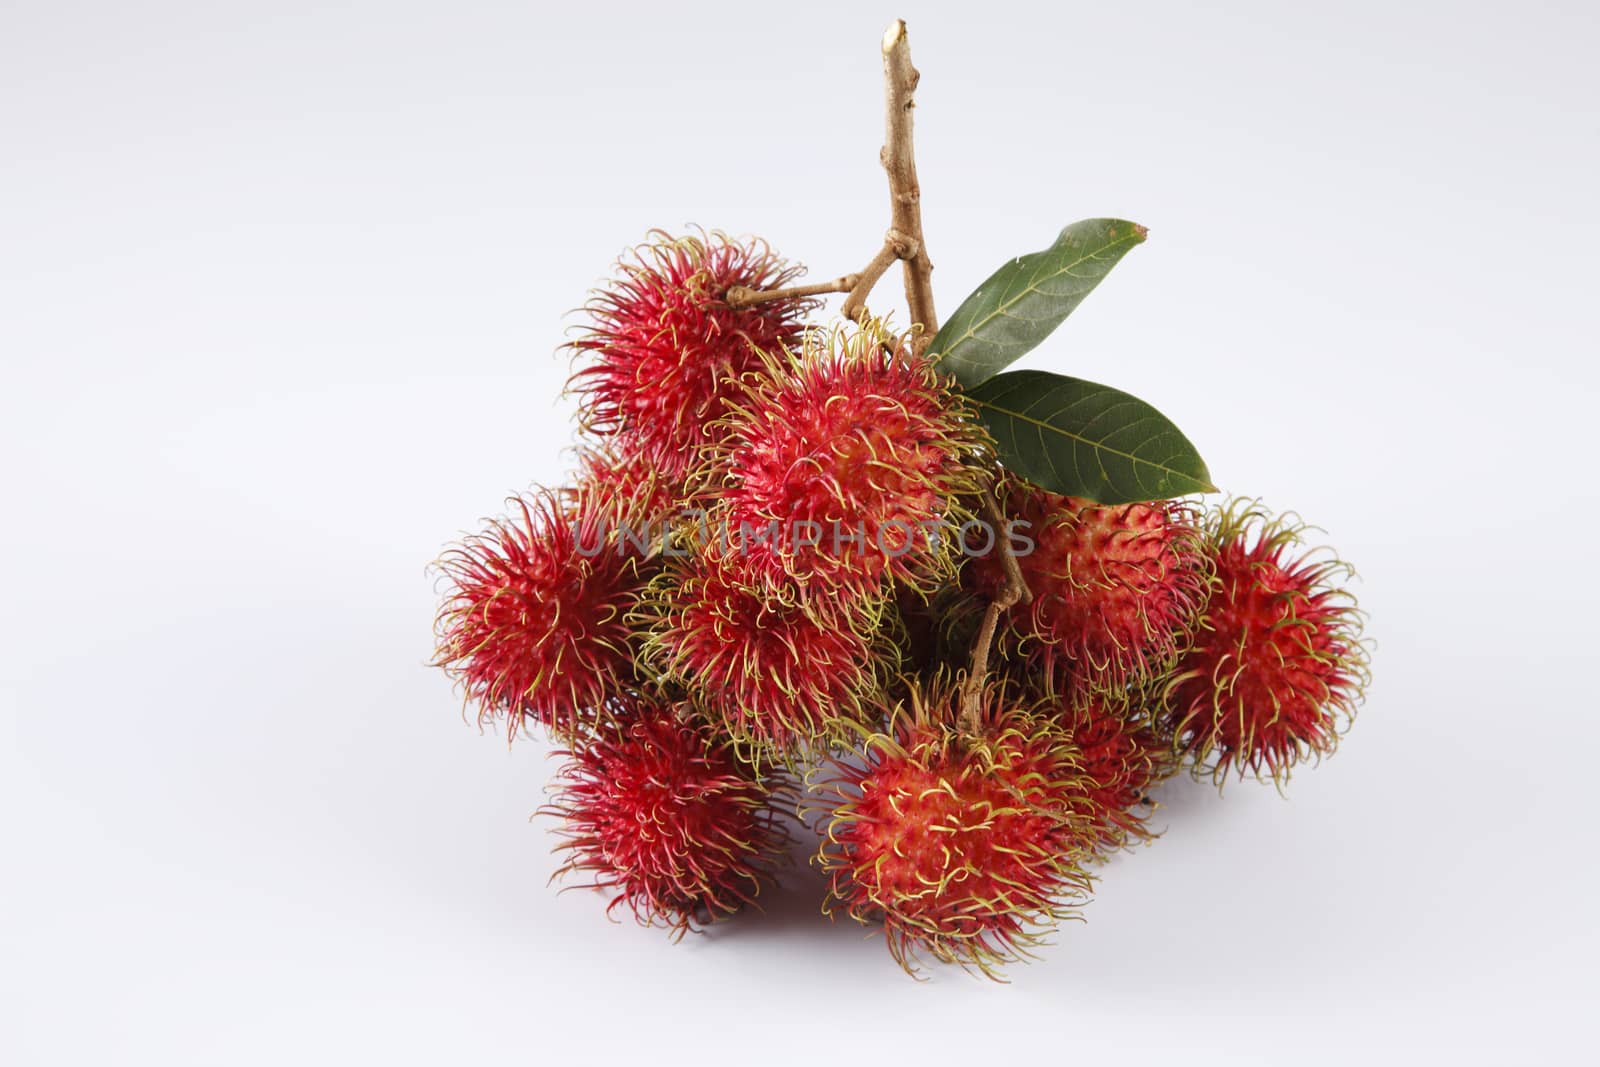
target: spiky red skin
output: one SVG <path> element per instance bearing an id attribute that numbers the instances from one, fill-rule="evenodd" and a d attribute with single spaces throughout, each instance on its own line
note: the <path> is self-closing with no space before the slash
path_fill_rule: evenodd
<path id="1" fill-rule="evenodd" d="M 683 483 L 655 469 L 645 456 L 620 447 L 584 449 L 579 455 L 578 474 L 580 486 L 591 489 L 596 500 L 603 502 L 609 511 L 628 524 L 640 540 L 659 534 L 663 526 L 685 508 L 694 506 L 693 494 Z"/>
<path id="2" fill-rule="evenodd" d="M 940 527 L 954 519 L 956 498 L 980 477 L 969 462 L 982 437 L 963 405 L 923 357 L 872 330 L 852 334 L 811 334 L 802 353 L 751 378 L 727 445 L 726 526 L 748 562 L 751 581 L 857 591 L 880 587 L 887 579 L 924 588 L 945 575 L 950 567 L 956 529 Z M 764 536 L 776 522 L 777 537 Z"/>
<path id="3" fill-rule="evenodd" d="M 665 476 L 686 480 L 700 464 L 703 449 L 713 441 L 738 377 L 759 366 L 764 353 L 776 353 L 799 340 L 803 317 L 815 302 L 791 299 L 773 300 L 738 311 L 723 300 L 730 287 L 779 288 L 801 273 L 758 243 L 738 243 L 721 236 L 671 238 L 660 234 L 618 264 L 618 277 L 588 302 L 589 330 L 570 347 L 593 361 L 574 375 L 573 388 L 582 396 L 582 418 L 588 430 L 603 437 L 613 437 Z"/>
<path id="4" fill-rule="evenodd" d="M 751 901 L 768 878 L 771 860 L 782 852 L 789 837 L 769 792 L 704 725 L 685 720 L 682 706 L 632 697 L 626 709 L 598 728 L 583 744 L 566 752 L 567 761 L 558 775 L 559 791 L 545 813 L 563 818 L 568 862 L 561 872 L 588 876 L 591 886 L 614 894 L 607 911 L 626 906 L 641 923 L 666 926 L 680 934 L 698 924 L 723 918 Z"/>
<path id="5" fill-rule="evenodd" d="M 1079 694 L 1115 690 L 1165 673 L 1189 643 L 1208 590 L 1209 571 L 1190 508 L 1178 501 L 1103 506 L 1053 493 L 1008 477 L 1002 488 L 1002 511 L 1035 545 L 1017 558 L 1033 600 L 1012 608 L 1007 629 L 1030 667 L 1049 675 L 1054 684 Z M 974 557 L 963 570 L 963 583 L 984 605 L 1003 589 L 1006 578 L 996 551 Z"/>
<path id="6" fill-rule="evenodd" d="M 703 711 L 740 746 L 753 744 L 768 752 L 785 753 L 835 735 L 842 720 L 860 718 L 862 698 L 871 690 L 890 650 L 874 640 L 882 605 L 850 598 L 806 599 L 772 594 L 741 583 L 742 566 L 730 549 L 712 540 L 691 558 L 672 566 L 647 599 L 655 614 L 647 649 L 668 675 L 685 683 Z"/>
<path id="7" fill-rule="evenodd" d="M 1343 565 L 1290 555 L 1296 541 L 1269 525 L 1268 536 L 1253 536 L 1249 527 L 1226 531 L 1213 548 L 1217 584 L 1193 649 L 1181 661 L 1168 695 L 1172 723 L 1179 745 L 1198 762 L 1212 760 L 1217 778 L 1231 769 L 1280 779 L 1301 758 L 1326 755 L 1336 746 L 1341 720 L 1352 714 L 1365 681 L 1365 653 L 1359 639 L 1359 618 L 1346 593 L 1330 584 Z"/>
<path id="8" fill-rule="evenodd" d="M 1092 833 L 1074 808 L 1085 787 L 1068 743 L 1048 718 L 1020 708 L 992 690 L 985 694 L 981 740 L 965 739 L 955 727 L 957 693 L 951 688 L 932 692 L 922 715 L 895 714 L 890 735 L 879 735 L 867 744 L 862 766 L 840 763 L 835 787 L 842 800 L 829 819 L 820 862 L 830 878 L 830 902 L 863 923 L 880 917 L 891 952 L 906 967 L 920 951 L 940 960 L 989 969 L 992 964 L 1015 959 L 1088 891 L 1088 880 L 1081 867 Z"/>
<path id="9" fill-rule="evenodd" d="M 453 676 L 479 711 L 480 723 L 503 719 L 512 738 L 525 723 L 542 724 L 561 734 L 584 728 L 600 713 L 609 695 L 635 678 L 631 632 L 625 618 L 643 592 L 643 581 L 634 556 L 612 550 L 616 519 L 587 492 L 559 497 L 549 493 L 514 498 L 512 513 L 446 551 L 437 567 L 450 586 L 437 619 L 437 663 Z"/>
<path id="10" fill-rule="evenodd" d="M 1097 847 L 1103 852 L 1114 851 L 1134 841 L 1152 837 L 1146 823 L 1151 810 L 1147 791 L 1176 768 L 1170 745 L 1147 721 L 1111 700 L 1095 697 L 1069 705 L 1063 716 L 1072 741 L 1078 750 L 1084 788 L 1077 801 L 1082 812 L 1092 820 Z"/>

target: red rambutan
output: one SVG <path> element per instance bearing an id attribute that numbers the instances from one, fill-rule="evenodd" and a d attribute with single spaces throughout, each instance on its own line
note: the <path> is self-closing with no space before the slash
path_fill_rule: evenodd
<path id="1" fill-rule="evenodd" d="M 886 606 L 881 597 L 800 598 L 742 584 L 742 565 L 733 546 L 711 539 L 689 557 L 670 561 L 645 598 L 638 621 L 649 629 L 644 653 L 666 676 L 686 686 L 696 706 L 741 747 L 778 755 L 836 737 L 841 720 L 860 719 L 862 701 L 894 663 L 894 648 L 877 638 Z"/>
<path id="2" fill-rule="evenodd" d="M 1220 781 L 1231 767 L 1281 780 L 1302 757 L 1327 755 L 1335 747 L 1341 726 L 1353 717 L 1367 680 L 1367 651 L 1361 637 L 1362 617 L 1350 595 L 1337 584 L 1354 574 L 1347 564 L 1312 551 L 1299 556 L 1304 528 L 1293 518 L 1272 517 L 1252 501 L 1234 501 L 1219 509 L 1208 523 L 1207 540 L 1218 580 L 1191 651 L 1183 658 L 1167 690 L 1170 721 L 1178 746 Z"/>
<path id="3" fill-rule="evenodd" d="M 695 927 L 727 916 L 753 900 L 788 843 L 790 834 L 777 805 L 786 791 L 761 783 L 705 725 L 684 719 L 684 707 L 633 696 L 588 738 L 564 753 L 568 760 L 558 775 L 559 791 L 542 813 L 561 817 L 568 861 L 556 876 L 577 872 L 592 879 L 588 887 L 615 893 L 607 912 L 624 905 L 645 925 L 664 925 L 679 935 Z"/>
<path id="4" fill-rule="evenodd" d="M 445 552 L 436 567 L 449 586 L 436 621 L 437 663 L 456 679 L 479 712 L 480 724 L 504 717 L 511 738 L 528 721 L 565 733 L 582 727 L 603 709 L 607 698 L 636 677 L 627 617 L 644 589 L 636 556 L 620 550 L 616 508 L 605 506 L 592 490 L 581 489 L 560 495 L 546 492 L 512 499 L 513 511 Z"/>
<path id="5" fill-rule="evenodd" d="M 630 528 L 626 532 L 635 535 L 629 546 L 657 539 L 661 532 L 682 510 L 693 506 L 693 497 L 684 485 L 659 472 L 641 456 L 614 448 L 584 448 L 579 452 L 577 477 L 580 487 L 592 490 L 594 498 Z"/>
<path id="6" fill-rule="evenodd" d="M 799 338 L 802 318 L 816 303 L 800 299 L 773 300 L 735 311 L 723 299 L 731 287 L 778 288 L 792 281 L 802 270 L 776 257 L 761 242 L 737 243 L 720 234 L 674 238 L 659 232 L 618 264 L 619 277 L 589 300 L 590 328 L 569 347 L 594 361 L 574 374 L 573 387 L 582 397 L 582 418 L 589 432 L 613 437 L 668 478 L 682 481 L 695 470 L 723 415 L 737 377 Z"/>
<path id="7" fill-rule="evenodd" d="M 869 589 L 890 577 L 922 589 L 952 572 L 961 515 L 959 500 L 988 477 L 973 460 L 988 440 L 962 400 L 934 370 L 932 364 L 874 322 L 860 328 L 808 332 L 801 348 L 749 377 L 723 449 L 726 531 L 756 579 L 779 585 L 797 582 L 805 587 Z"/>
<path id="8" fill-rule="evenodd" d="M 891 955 L 909 971 L 918 952 L 995 975 L 994 966 L 1019 959 L 1087 897 L 1090 881 L 1082 866 L 1095 835 L 1076 803 L 1086 788 L 1072 745 L 1046 712 L 1014 700 L 1003 685 L 983 689 L 979 735 L 967 737 L 956 726 L 959 687 L 941 679 L 926 686 L 912 683 L 908 703 L 890 709 L 888 731 L 867 737 L 860 762 L 837 761 L 837 777 L 828 785 L 839 801 L 828 817 L 819 862 L 830 878 L 829 911 L 839 909 L 862 923 L 881 918 Z"/>
<path id="9" fill-rule="evenodd" d="M 1048 492 L 1009 475 L 1001 482 L 1000 507 L 1024 541 L 1016 554 L 1033 601 L 1012 608 L 1007 632 L 1030 667 L 1048 674 L 1054 683 L 1076 693 L 1117 690 L 1164 674 L 1188 646 L 1211 579 L 1192 507 L 1176 500 L 1106 506 Z M 963 585 L 985 604 L 1006 584 L 998 553 L 990 551 L 971 558 L 963 571 Z"/>
<path id="10" fill-rule="evenodd" d="M 1116 851 L 1132 842 L 1153 837 L 1146 824 L 1154 806 L 1147 791 L 1177 770 L 1177 762 L 1170 745 L 1145 717 L 1119 699 L 1095 694 L 1068 705 L 1064 718 L 1070 738 L 1078 753 L 1084 787 L 1079 799 L 1080 810 L 1093 821 L 1098 848 L 1103 852 Z"/>

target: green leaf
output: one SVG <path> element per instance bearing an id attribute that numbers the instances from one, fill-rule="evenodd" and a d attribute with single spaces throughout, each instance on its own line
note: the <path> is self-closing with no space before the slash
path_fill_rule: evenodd
<path id="1" fill-rule="evenodd" d="M 1019 257 L 1001 267 L 963 302 L 930 342 L 929 351 L 938 356 L 940 369 L 968 388 L 981 384 L 1038 345 L 1074 310 L 1129 249 L 1145 240 L 1147 228 L 1125 220 L 1093 219 L 1068 224 L 1049 249 Z"/>
<path id="2" fill-rule="evenodd" d="M 1048 490 L 1108 504 L 1154 500 L 1201 492 L 1215 492 L 1207 467 L 1190 441 L 1163 415 L 1147 403 L 1117 389 L 1044 371 L 1022 370 L 1000 374 L 968 391 L 980 418 L 997 443 L 1000 463 L 1020 476 Z"/>

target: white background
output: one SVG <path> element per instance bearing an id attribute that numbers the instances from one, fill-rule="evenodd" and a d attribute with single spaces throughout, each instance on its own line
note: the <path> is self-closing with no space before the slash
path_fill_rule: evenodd
<path id="1" fill-rule="evenodd" d="M 12 2 L 0 7 L 0 433 L 4 433 L 1 1060 L 9 1064 L 463 1062 L 1055 1062 L 1408 1060 L 1429 1049 L 1469 1061 L 1586 1047 L 1594 994 L 1595 526 L 1597 27 L 1593 4 L 828 4 L 626 4 Z M 1163 840 L 1110 864 L 1087 918 L 1004 988 L 946 970 L 916 985 L 861 930 L 819 917 L 817 876 L 801 869 L 760 915 L 684 943 L 605 919 L 598 896 L 549 890 L 551 836 L 528 820 L 552 768 L 540 746 L 477 733 L 429 659 L 434 592 L 424 567 L 444 543 L 529 483 L 559 480 L 569 459 L 562 316 L 651 225 L 757 232 L 825 278 L 863 264 L 886 227 L 878 39 L 892 15 L 906 15 L 923 81 L 917 125 L 928 237 L 944 312 L 1009 255 L 1044 247 L 1066 220 L 1120 214 L 1152 234 L 1029 363 L 1110 382 L 1153 401 L 1188 431 L 1223 487 L 1302 512 L 1358 567 L 1378 649 L 1371 699 L 1339 754 L 1289 787 L 1169 788 Z"/>

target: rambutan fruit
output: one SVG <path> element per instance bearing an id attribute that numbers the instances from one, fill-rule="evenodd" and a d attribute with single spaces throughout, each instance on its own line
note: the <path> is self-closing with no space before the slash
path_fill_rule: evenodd
<path id="1" fill-rule="evenodd" d="M 689 720 L 682 705 L 631 695 L 589 736 L 563 753 L 567 761 L 557 776 L 558 791 L 541 813 L 561 817 L 568 861 L 556 876 L 576 873 L 590 878 L 589 886 L 614 894 L 607 912 L 626 906 L 643 925 L 662 925 L 678 934 L 725 917 L 752 902 L 790 841 L 781 806 L 789 787 L 759 780 L 705 724 Z"/>
<path id="2" fill-rule="evenodd" d="M 1170 723 L 1178 747 L 1220 782 L 1231 768 L 1282 781 L 1301 758 L 1326 756 L 1336 745 L 1341 727 L 1353 717 L 1368 679 L 1367 650 L 1361 636 L 1362 615 L 1340 583 L 1354 575 L 1348 565 L 1318 550 L 1304 551 L 1304 527 L 1293 517 L 1272 517 L 1254 501 L 1233 501 L 1218 509 L 1207 522 L 1206 540 L 1218 580 L 1193 647 L 1182 660 L 1167 689 Z"/>
<path id="3" fill-rule="evenodd" d="M 579 451 L 577 477 L 580 488 L 592 491 L 593 497 L 622 523 L 629 526 L 630 546 L 659 539 L 661 533 L 682 510 L 693 505 L 693 497 L 685 485 L 659 472 L 644 457 L 613 447 L 584 448 Z"/>
<path id="4" fill-rule="evenodd" d="M 1148 790 L 1175 772 L 1179 763 L 1169 744 L 1146 715 L 1123 698 L 1097 694 L 1069 701 L 1062 716 L 1072 743 L 1077 749 L 1084 787 L 1077 801 L 1082 812 L 1092 820 L 1098 849 L 1105 854 L 1154 836 L 1146 824 L 1155 807 Z"/>
<path id="5" fill-rule="evenodd" d="M 799 349 L 767 361 L 762 371 L 749 375 L 721 452 L 726 529 L 755 577 L 777 585 L 798 582 L 804 587 L 866 589 L 892 579 L 927 590 L 954 571 L 961 497 L 987 481 L 986 469 L 974 461 L 989 441 L 965 403 L 925 358 L 876 322 L 857 327 L 809 331 Z"/>
<path id="6" fill-rule="evenodd" d="M 643 600 L 637 621 L 649 630 L 644 652 L 649 662 L 688 691 L 695 705 L 750 758 L 786 755 L 838 737 L 841 721 L 860 719 L 863 701 L 895 663 L 895 649 L 879 637 L 886 605 L 882 597 L 859 596 L 802 599 L 795 591 L 774 591 L 744 584 L 742 562 L 731 545 L 713 538 L 688 557 L 670 560 Z"/>
<path id="7" fill-rule="evenodd" d="M 618 277 L 588 301 L 589 327 L 569 347 L 575 354 L 592 360 L 573 375 L 572 386 L 581 397 L 581 418 L 589 432 L 617 440 L 669 479 L 684 480 L 695 470 L 723 415 L 736 378 L 760 365 L 764 354 L 776 353 L 799 339 L 803 317 L 816 303 L 805 299 L 777 299 L 736 310 L 723 299 L 730 287 L 781 288 L 802 273 L 758 242 L 738 243 L 719 233 L 675 238 L 658 232 L 618 263 Z"/>
<path id="8" fill-rule="evenodd" d="M 887 730 L 867 736 L 858 760 L 837 760 L 835 777 L 821 789 L 838 801 L 827 818 L 819 863 L 830 878 L 829 912 L 840 910 L 862 923 L 881 920 L 891 955 L 910 972 L 918 954 L 979 969 L 995 978 L 997 965 L 1020 959 L 1088 896 L 1090 880 L 1083 867 L 1095 833 L 1075 802 L 1087 788 L 1072 745 L 1045 708 L 1020 702 L 1004 686 L 992 684 L 981 690 L 980 730 L 970 735 L 957 728 L 959 688 L 943 678 L 910 685 L 909 699 L 889 709 Z"/>
<path id="9" fill-rule="evenodd" d="M 1117 691 L 1164 674 L 1189 645 L 1210 585 L 1209 567 L 1192 506 L 1176 500 L 1106 506 L 1051 493 L 1009 475 L 1001 481 L 1000 508 L 1023 542 L 1017 558 L 1033 600 L 1012 608 L 1005 634 L 1032 669 L 1048 674 L 1054 683 L 1072 692 Z M 998 552 L 983 544 L 963 569 L 963 584 L 981 607 L 1006 584 Z"/>
<path id="10" fill-rule="evenodd" d="M 459 682 L 469 703 L 477 705 L 480 724 L 503 718 L 512 738 L 526 722 L 540 724 L 564 734 L 585 727 L 603 710 L 607 697 L 635 679 L 634 650 L 626 618 L 645 588 L 637 557 L 619 548 L 617 511 L 588 488 L 559 494 L 547 492 L 511 498 L 511 513 L 447 550 L 435 566 L 448 585 L 436 622 L 436 663 Z"/>

